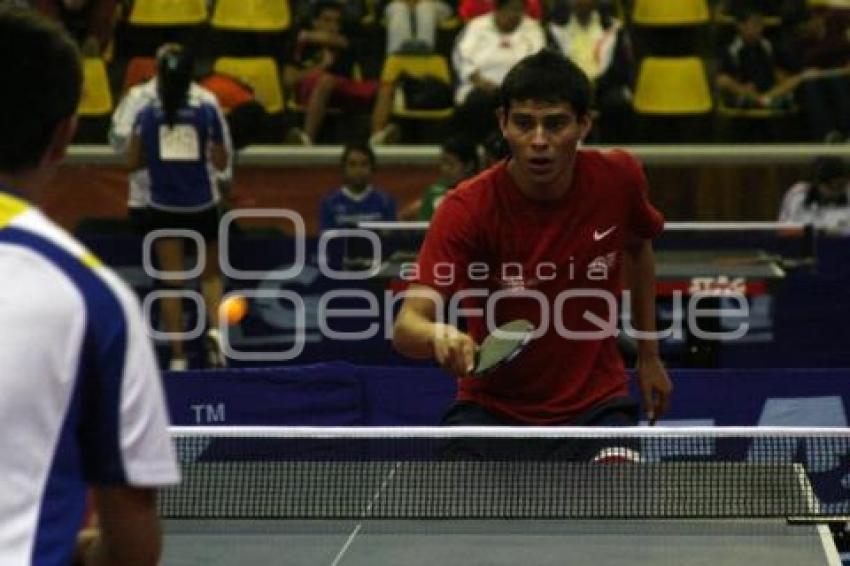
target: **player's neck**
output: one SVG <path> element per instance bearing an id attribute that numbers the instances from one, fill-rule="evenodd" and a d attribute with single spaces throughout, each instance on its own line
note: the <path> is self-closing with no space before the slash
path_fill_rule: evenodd
<path id="1" fill-rule="evenodd" d="M 555 201 L 560 199 L 568 193 L 572 184 L 574 167 L 567 167 L 556 177 L 550 181 L 542 182 L 535 182 L 526 171 L 522 170 L 514 159 L 510 159 L 507 165 L 507 170 L 515 183 L 522 193 L 531 200 L 540 201 Z"/>
<path id="2" fill-rule="evenodd" d="M 27 171 L 20 173 L 12 174 L 0 172 L 0 192 L 6 193 L 29 200 L 34 200 L 41 186 L 40 177 L 37 171 Z"/>

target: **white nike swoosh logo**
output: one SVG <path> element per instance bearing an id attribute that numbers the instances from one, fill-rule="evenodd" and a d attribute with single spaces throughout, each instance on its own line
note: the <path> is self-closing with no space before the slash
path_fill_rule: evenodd
<path id="1" fill-rule="evenodd" d="M 593 237 L 595 241 L 599 241 L 603 239 L 609 235 L 616 230 L 617 226 L 613 226 L 608 229 L 602 232 L 594 230 Z"/>

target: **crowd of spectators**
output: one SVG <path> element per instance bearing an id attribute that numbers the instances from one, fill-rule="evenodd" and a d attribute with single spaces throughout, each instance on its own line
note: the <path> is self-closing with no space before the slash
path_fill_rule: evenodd
<path id="1" fill-rule="evenodd" d="M 632 2 L 623 0 L 283 0 L 288 2 L 293 21 L 285 31 L 272 39 L 276 46 L 253 54 L 273 57 L 280 72 L 280 84 L 286 103 L 280 116 L 264 116 L 254 104 L 247 119 L 233 128 L 276 119 L 274 128 L 258 124 L 256 140 L 266 143 L 338 143 L 369 138 L 372 145 L 392 143 L 439 143 L 447 135 L 461 135 L 480 144 L 495 130 L 494 112 L 498 84 L 515 60 L 544 48 L 558 50 L 578 64 L 591 79 L 594 87 L 594 128 L 588 141 L 615 144 L 645 141 L 634 118 L 633 99 L 642 57 L 655 54 L 637 39 L 647 35 L 631 21 Z M 807 0 L 711 0 L 712 28 L 709 45 L 685 51 L 704 59 L 715 96 L 716 106 L 742 110 L 763 110 L 796 120 L 795 139 L 766 141 L 811 141 L 841 143 L 850 135 L 850 7 L 840 0 L 811 2 Z M 102 58 L 109 62 L 115 99 L 119 99 L 124 69 L 131 57 L 154 55 L 135 52 L 123 38 L 134 27 L 127 21 L 133 2 L 114 0 L 3 0 L 7 3 L 25 4 L 63 22 L 74 35 L 86 56 Z M 452 115 L 440 128 L 423 128 L 434 136 L 410 136 L 406 122 L 395 119 L 396 91 L 403 87 L 397 73 L 390 84 L 382 84 L 381 68 L 387 56 L 396 55 L 439 55 L 449 62 Z M 185 46 L 195 54 L 200 74 L 209 74 L 215 58 L 228 54 L 227 43 L 206 41 L 207 30 L 190 36 Z M 710 129 L 702 141 L 716 141 Z M 177 30 L 166 39 L 181 39 Z M 336 128 L 328 127 L 331 114 Z"/>
<path id="2" fill-rule="evenodd" d="M 738 8 L 734 12 L 737 34 L 720 52 L 717 83 L 723 103 L 730 107 L 771 109 L 782 112 L 798 106 L 805 121 L 804 138 L 811 141 L 843 142 L 850 131 L 850 11 L 823 6 L 809 10 L 794 4 L 783 13 L 776 31 L 769 33 L 766 23 L 768 12 L 754 2 Z"/>

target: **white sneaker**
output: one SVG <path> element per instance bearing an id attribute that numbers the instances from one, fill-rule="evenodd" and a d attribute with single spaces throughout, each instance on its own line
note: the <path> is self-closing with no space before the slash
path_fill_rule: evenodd
<path id="1" fill-rule="evenodd" d="M 189 365 L 188 360 L 184 357 L 175 357 L 170 360 L 169 367 L 169 371 L 185 371 L 189 369 Z"/>
<path id="2" fill-rule="evenodd" d="M 221 338 L 218 329 L 212 328 L 207 331 L 205 342 L 205 347 L 207 355 L 207 366 L 210 368 L 223 368 L 227 367 L 227 361 L 222 349 L 221 342 Z"/>

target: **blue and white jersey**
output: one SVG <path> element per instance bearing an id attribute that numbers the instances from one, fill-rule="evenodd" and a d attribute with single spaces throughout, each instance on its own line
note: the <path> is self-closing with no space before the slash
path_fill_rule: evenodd
<path id="1" fill-rule="evenodd" d="M 109 141 L 115 151 L 124 154 L 127 149 L 134 124 L 140 111 L 157 99 L 157 79 L 153 78 L 146 82 L 133 86 L 120 101 L 112 116 L 109 134 Z M 228 166 L 222 171 L 215 171 L 211 164 L 209 166 L 210 174 L 220 181 L 226 183 L 231 180 L 233 152 L 231 139 L 227 125 L 215 94 L 194 82 L 190 86 L 190 96 L 215 105 L 223 127 L 224 144 L 228 155 Z M 150 192 L 150 178 L 147 168 L 134 171 L 129 174 L 129 183 L 128 206 L 132 208 L 144 207 L 148 205 Z"/>
<path id="2" fill-rule="evenodd" d="M 159 372 L 134 293 L 69 235 L 26 202 L 0 192 L 0 303 L 7 328 L 0 341 L 0 564 L 51 566 L 70 565 L 83 515 L 87 485 L 163 486 L 179 482 L 179 472 L 168 431 L 168 419 Z"/>
<path id="3" fill-rule="evenodd" d="M 223 143 L 225 127 L 220 114 L 215 106 L 190 93 L 187 104 L 177 112 L 176 120 L 172 127 L 166 124 L 164 112 L 158 99 L 154 101 L 138 113 L 133 130 L 141 139 L 141 148 L 150 177 L 151 189 L 148 205 L 158 209 L 183 212 L 204 210 L 218 202 L 220 197 L 215 177 L 211 172 L 208 152 L 212 143 Z"/>
<path id="4" fill-rule="evenodd" d="M 320 228 L 323 230 L 343 228 L 355 228 L 358 222 L 369 221 L 396 221 L 396 204 L 391 196 L 370 186 L 358 194 L 343 186 L 325 197 L 322 201 L 320 207 Z"/>

